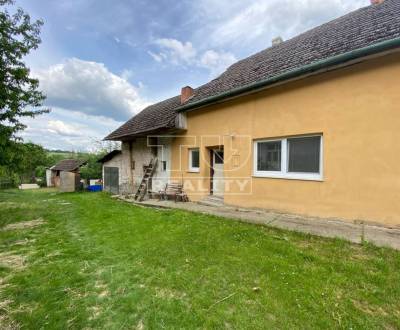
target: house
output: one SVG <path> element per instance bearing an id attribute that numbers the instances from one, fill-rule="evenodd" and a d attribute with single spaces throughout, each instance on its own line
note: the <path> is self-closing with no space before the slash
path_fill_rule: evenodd
<path id="1" fill-rule="evenodd" d="M 191 199 L 198 202 L 212 194 L 227 204 L 242 207 L 270 209 L 284 212 L 324 217 L 335 217 L 347 220 L 362 220 L 387 225 L 400 226 L 400 151 L 398 142 L 400 138 L 400 0 L 381 0 L 283 42 L 276 38 L 273 46 L 236 63 L 215 79 L 197 88 L 184 87 L 179 95 L 148 107 L 106 137 L 107 140 L 122 141 L 122 149 L 119 155 L 119 184 L 126 193 L 135 193 L 151 160 L 158 159 L 150 189 L 156 190 L 167 182 L 180 182 Z"/>
<path id="2" fill-rule="evenodd" d="M 48 187 L 56 187 L 60 188 L 60 191 L 67 192 L 72 192 L 78 190 L 80 183 L 80 167 L 84 166 L 87 162 L 82 160 L 74 159 L 66 159 L 62 160 L 55 165 L 46 170 L 46 179 Z"/>

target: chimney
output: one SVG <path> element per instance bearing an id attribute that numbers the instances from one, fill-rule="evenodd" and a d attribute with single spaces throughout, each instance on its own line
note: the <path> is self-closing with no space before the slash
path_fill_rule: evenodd
<path id="1" fill-rule="evenodd" d="M 383 0 L 371 0 L 371 5 L 378 5 L 383 3 L 385 1 Z"/>
<path id="2" fill-rule="evenodd" d="M 183 104 L 185 103 L 193 96 L 194 92 L 194 91 L 190 86 L 186 86 L 181 89 L 181 104 Z"/>
<path id="3" fill-rule="evenodd" d="M 273 39 L 272 40 L 272 46 L 275 46 L 281 44 L 283 42 L 283 38 L 279 36 Z"/>

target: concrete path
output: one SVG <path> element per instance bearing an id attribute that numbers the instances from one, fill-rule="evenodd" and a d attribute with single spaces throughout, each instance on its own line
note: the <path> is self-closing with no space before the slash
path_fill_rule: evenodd
<path id="1" fill-rule="evenodd" d="M 372 243 L 378 246 L 390 247 L 395 249 L 400 250 L 400 229 L 393 229 L 360 223 L 359 224 L 341 221 L 334 219 L 326 219 L 293 215 L 260 210 L 238 208 L 229 206 L 216 207 L 201 205 L 193 202 L 185 203 L 176 203 L 172 201 L 166 201 L 148 200 L 139 203 L 130 199 L 119 197 L 119 199 L 145 207 L 152 207 L 170 209 L 177 209 L 213 215 L 249 223 L 263 225 L 326 237 L 335 238 L 341 238 L 356 243 L 361 243 L 365 241 Z"/>

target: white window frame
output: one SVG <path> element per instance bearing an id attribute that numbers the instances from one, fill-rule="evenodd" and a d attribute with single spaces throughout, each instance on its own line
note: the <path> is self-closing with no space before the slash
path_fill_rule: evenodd
<path id="1" fill-rule="evenodd" d="M 323 181 L 323 134 L 314 134 L 312 135 L 308 135 L 294 136 L 276 139 L 270 139 L 254 140 L 253 147 L 253 177 L 276 178 L 296 180 L 319 181 Z M 309 137 L 320 137 L 320 159 L 319 164 L 320 166 L 319 173 L 308 173 L 288 172 L 288 139 L 302 138 L 306 138 Z M 281 140 L 281 171 L 259 171 L 257 167 L 258 149 L 258 143 L 267 142 L 277 142 Z"/>
<path id="2" fill-rule="evenodd" d="M 200 149 L 198 148 L 192 148 L 190 149 L 189 150 L 189 172 L 197 173 L 200 172 Z M 197 151 L 199 154 L 199 167 L 192 167 L 192 153 L 193 151 Z"/>

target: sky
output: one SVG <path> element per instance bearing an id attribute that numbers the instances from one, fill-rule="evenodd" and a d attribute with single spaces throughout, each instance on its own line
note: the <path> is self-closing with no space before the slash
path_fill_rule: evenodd
<path id="1" fill-rule="evenodd" d="M 24 121 L 28 127 L 21 135 L 25 141 L 30 141 L 40 144 L 49 149 L 58 149 L 76 151 L 93 151 L 93 145 L 148 105 L 179 94 L 182 87 L 188 85 L 196 87 L 216 77 L 235 62 L 270 46 L 273 38 L 281 36 L 285 41 L 313 27 L 369 4 L 369 0 L 200 0 L 193 1 L 149 0 L 16 0 L 16 5 L 27 11 L 33 19 L 42 19 L 44 23 L 41 34 L 42 42 L 38 50 L 33 51 L 25 60 L 31 70 L 31 75 L 39 79 L 41 88 L 47 96 L 45 106 L 51 109 L 50 113 Z"/>

